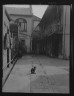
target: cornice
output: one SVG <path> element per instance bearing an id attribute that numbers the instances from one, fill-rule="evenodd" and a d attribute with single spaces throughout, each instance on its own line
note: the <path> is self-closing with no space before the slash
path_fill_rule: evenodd
<path id="1" fill-rule="evenodd" d="M 27 15 L 15 14 L 8 14 L 11 16 L 23 16 L 28 17 L 32 17 L 34 15 Z"/>

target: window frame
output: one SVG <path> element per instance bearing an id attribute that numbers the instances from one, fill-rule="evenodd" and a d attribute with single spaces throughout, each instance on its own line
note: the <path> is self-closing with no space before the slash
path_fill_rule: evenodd
<path id="1" fill-rule="evenodd" d="M 22 18 L 19 18 L 15 20 L 15 24 L 16 23 L 20 26 L 19 24 L 20 24 L 24 23 L 24 27 L 23 30 L 18 30 L 21 32 L 27 32 L 27 21 L 26 20 Z M 19 21 L 22 20 L 22 22 Z M 22 28 L 18 28 L 20 29 Z"/>

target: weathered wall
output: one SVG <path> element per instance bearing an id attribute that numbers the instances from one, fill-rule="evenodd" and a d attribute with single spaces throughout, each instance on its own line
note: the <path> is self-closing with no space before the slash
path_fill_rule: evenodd
<path id="1" fill-rule="evenodd" d="M 70 55 L 70 6 L 68 5 L 64 6 L 63 7 L 63 52 L 64 58 L 68 59 Z"/>
<path id="2" fill-rule="evenodd" d="M 7 34 L 7 26 L 9 29 L 9 21 L 6 15 L 5 14 L 5 7 L 3 5 L 3 26 L 2 37 L 3 35 L 2 39 L 3 43 L 2 41 L 3 49 L 3 67 L 4 69 L 7 65 L 7 49 L 4 49 L 4 37 L 6 32 Z M 9 52 L 10 54 L 12 53 L 10 52 Z M 10 57 L 10 59 L 11 59 L 11 58 Z"/>

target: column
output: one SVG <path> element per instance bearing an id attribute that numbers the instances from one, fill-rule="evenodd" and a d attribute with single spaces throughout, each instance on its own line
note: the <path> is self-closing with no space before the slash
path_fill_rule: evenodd
<path id="1" fill-rule="evenodd" d="M 63 8 L 63 39 L 62 43 L 63 47 L 62 50 L 64 60 L 65 59 L 69 58 L 70 50 L 70 6 L 69 5 L 65 5 Z"/>

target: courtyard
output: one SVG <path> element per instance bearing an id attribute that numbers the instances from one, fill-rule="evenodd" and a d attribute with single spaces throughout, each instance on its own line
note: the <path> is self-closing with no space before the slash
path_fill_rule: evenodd
<path id="1" fill-rule="evenodd" d="M 34 56 L 36 55 L 26 55 L 24 56 L 23 56 L 19 59 L 18 60 L 15 65 L 10 74 L 6 82 L 3 87 L 2 91 L 5 92 L 12 92 L 27 93 L 69 93 L 69 60 L 65 60 L 53 58 L 50 58 L 46 56 L 40 55 Z M 36 67 L 35 74 L 31 74 L 31 69 L 34 65 Z"/>

